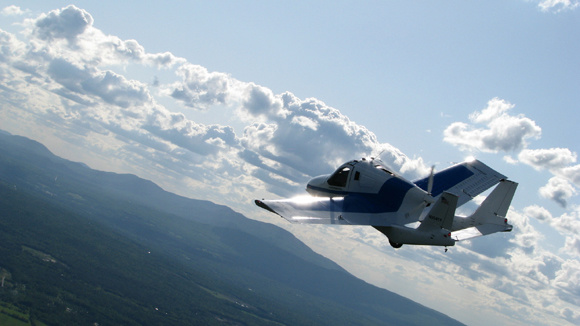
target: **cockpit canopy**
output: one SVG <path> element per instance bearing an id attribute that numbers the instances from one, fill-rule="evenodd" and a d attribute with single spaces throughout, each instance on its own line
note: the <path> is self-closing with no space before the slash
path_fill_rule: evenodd
<path id="1" fill-rule="evenodd" d="M 331 186 L 340 187 L 344 187 L 347 185 L 348 177 L 351 171 L 351 166 L 344 166 L 340 168 L 333 174 L 327 179 L 327 183 Z"/>
<path id="2" fill-rule="evenodd" d="M 333 174 L 320 176 L 313 179 L 308 183 L 307 191 L 313 195 L 320 196 L 338 196 L 343 195 L 348 192 L 362 192 L 364 193 L 377 192 L 386 180 L 395 176 L 391 169 L 386 166 L 382 161 L 373 158 L 369 159 L 364 158 L 361 160 L 355 160 L 345 163 L 338 168 Z"/>

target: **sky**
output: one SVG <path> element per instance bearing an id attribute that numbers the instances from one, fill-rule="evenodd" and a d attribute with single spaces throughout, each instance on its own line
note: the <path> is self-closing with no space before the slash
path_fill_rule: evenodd
<path id="1" fill-rule="evenodd" d="M 66 2 L 0 1 L 0 129 L 43 142 L 53 153 L 99 170 L 136 174 L 178 194 L 226 205 L 248 217 L 284 227 L 319 253 L 338 263 L 354 275 L 430 307 L 469 325 L 553 325 L 580 324 L 580 165 L 578 158 L 580 83 L 580 4 L 579 0 L 400 1 L 210 1 L 89 1 Z M 369 156 L 379 157 L 410 180 L 427 176 L 432 165 L 438 170 L 473 156 L 520 184 L 507 217 L 515 230 L 458 243 L 445 253 L 441 247 L 405 246 L 395 251 L 384 236 L 370 227 L 349 227 L 293 225 L 253 205 L 253 198 L 271 199 L 305 194 L 304 186 L 311 177 L 330 173 L 343 162 Z M 467 215 L 474 205 L 459 209 Z"/>

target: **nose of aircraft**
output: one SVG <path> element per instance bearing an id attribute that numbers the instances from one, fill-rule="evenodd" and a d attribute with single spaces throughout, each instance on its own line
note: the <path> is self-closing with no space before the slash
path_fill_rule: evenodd
<path id="1" fill-rule="evenodd" d="M 311 194 L 311 195 L 315 195 L 319 193 L 321 189 L 322 190 L 327 188 L 327 184 L 326 182 L 329 176 L 330 175 L 322 175 L 314 178 L 309 181 L 306 188 L 307 192 Z"/>

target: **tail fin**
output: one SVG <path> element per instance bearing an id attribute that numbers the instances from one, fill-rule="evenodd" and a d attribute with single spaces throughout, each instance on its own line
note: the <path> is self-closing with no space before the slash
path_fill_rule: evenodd
<path id="1" fill-rule="evenodd" d="M 424 231 L 434 229 L 442 229 L 451 230 L 454 218 L 457 205 L 458 197 L 454 195 L 447 192 L 444 192 L 438 199 L 435 203 L 433 207 L 428 214 L 423 220 L 418 228 L 418 230 Z"/>
<path id="2" fill-rule="evenodd" d="M 506 180 L 501 180 L 499 184 L 483 202 L 479 208 L 469 217 L 456 217 L 453 224 L 452 238 L 456 240 L 463 240 L 497 232 L 508 232 L 512 230 L 512 226 L 507 223 L 506 215 L 516 190 L 518 184 L 512 181 Z"/>

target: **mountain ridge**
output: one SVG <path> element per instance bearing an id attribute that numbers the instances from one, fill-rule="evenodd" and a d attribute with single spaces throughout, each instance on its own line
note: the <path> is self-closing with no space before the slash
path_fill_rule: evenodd
<path id="1" fill-rule="evenodd" d="M 461 325 L 449 317 L 390 292 L 373 286 L 352 276 L 335 263 L 317 254 L 286 231 L 275 226 L 249 219 L 225 206 L 187 198 L 166 192 L 152 182 L 133 175 L 96 171 L 81 163 L 71 162 L 53 155 L 45 146 L 26 138 L 0 133 L 0 182 L 3 200 L 0 209 L 4 239 L 13 239 L 3 245 L 0 268 L 14 272 L 22 261 L 35 266 L 33 270 L 47 268 L 30 262 L 36 258 L 25 247 L 48 255 L 64 265 L 52 263 L 51 268 L 69 272 L 84 281 L 83 291 L 90 293 L 91 303 L 84 303 L 84 309 L 102 320 L 116 320 L 106 314 L 98 298 L 112 295 L 128 310 L 150 316 L 152 307 L 142 293 L 148 293 L 167 302 L 175 300 L 168 294 L 158 292 L 170 287 L 174 297 L 194 299 L 205 317 L 198 320 L 187 309 L 187 303 L 172 304 L 184 317 L 176 323 L 218 321 L 245 324 L 326 324 L 399 324 L 418 325 L 428 321 L 432 324 Z M 57 320 L 62 315 L 23 304 L 3 289 L 0 300 L 26 307 L 36 321 Z M 35 283 L 42 291 L 68 293 L 79 300 L 83 297 L 64 282 L 61 289 Z M 52 232 L 47 234 L 22 224 L 25 219 Z M 110 276 L 90 277 L 95 269 Z M 13 275 L 7 284 L 24 284 Z M 112 266 L 99 266 L 94 257 L 107 262 Z M 38 300 L 56 300 L 39 292 Z M 174 320 L 161 318 L 152 317 L 161 324 Z M 138 318 L 135 324 L 148 324 L 148 319 Z M 154 277 L 161 273 L 167 278 L 164 283 Z M 11 236 L 7 229 L 20 234 L 20 240 Z M 123 323 L 130 324 L 133 320 L 117 316 Z M 123 260 L 132 261 L 138 268 L 124 264 Z M 85 249 L 89 254 L 76 251 L 76 247 Z M 155 257 L 150 267 L 147 262 L 149 257 Z M 61 242 L 75 244 L 64 247 Z M 108 239 L 109 243 L 101 241 L 99 237 Z M 142 312 L 142 307 L 148 307 L 147 313 Z M 95 235 L 84 237 L 82 232 Z"/>

